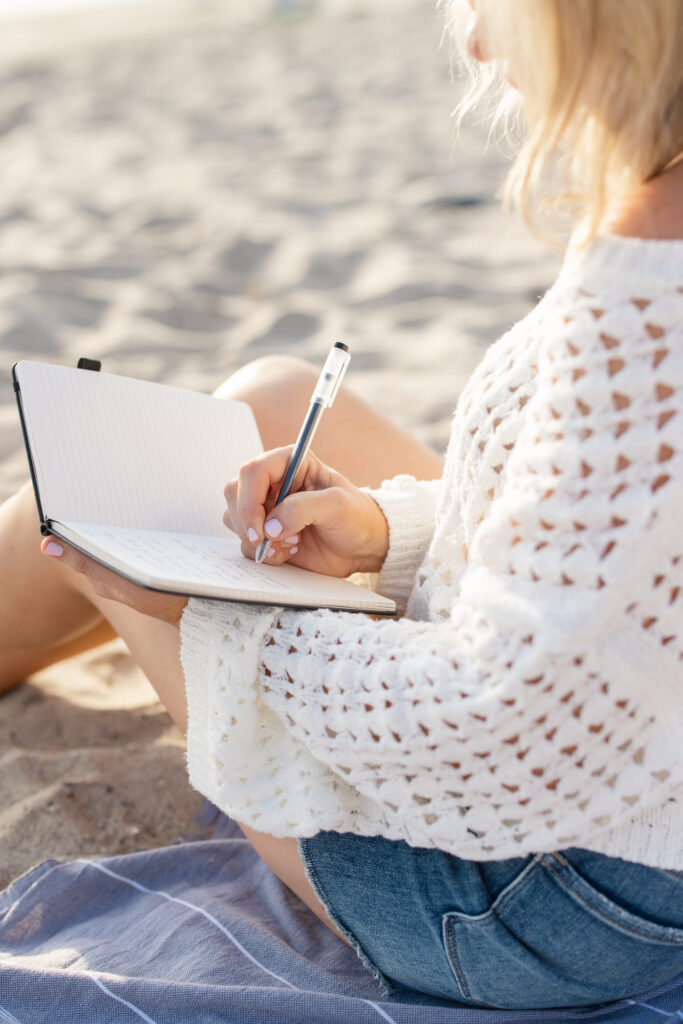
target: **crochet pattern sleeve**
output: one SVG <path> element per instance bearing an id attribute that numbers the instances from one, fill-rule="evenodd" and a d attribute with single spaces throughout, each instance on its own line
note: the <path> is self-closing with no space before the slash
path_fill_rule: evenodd
<path id="1" fill-rule="evenodd" d="M 377 580 L 376 590 L 380 593 L 395 600 L 399 613 L 404 611 L 417 572 L 434 533 L 436 508 L 443 480 L 419 481 L 408 475 L 400 475 L 383 483 L 379 489 L 365 489 L 380 506 L 389 526 L 389 549 Z"/>
<path id="2" fill-rule="evenodd" d="M 581 332 L 580 323 L 549 340 L 539 352 L 537 381 L 490 509 L 470 537 L 467 566 L 455 583 L 447 556 L 448 529 L 430 555 L 436 581 L 431 600 L 431 621 L 375 621 L 350 613 L 298 612 L 191 602 L 183 622 L 184 663 L 191 671 L 195 649 L 215 695 L 200 754 L 187 754 L 197 787 L 257 828 L 279 835 L 305 835 L 326 828 L 403 838 L 414 845 L 435 846 L 475 860 L 574 846 L 668 799 L 683 776 L 680 737 L 665 722 L 681 720 L 683 544 L 679 434 L 683 373 L 683 359 L 646 332 L 627 345 L 608 329 Z M 243 706 L 249 705 L 251 733 L 235 726 Z M 248 782 L 252 753 L 258 760 L 257 782 Z"/>

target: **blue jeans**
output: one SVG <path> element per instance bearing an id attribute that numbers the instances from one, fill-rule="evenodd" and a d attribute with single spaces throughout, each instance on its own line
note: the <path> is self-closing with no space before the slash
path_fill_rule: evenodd
<path id="1" fill-rule="evenodd" d="M 323 832 L 298 844 L 310 881 L 329 915 L 388 993 L 407 988 L 469 1005 L 511 1009 L 526 1009 L 593 1005 L 639 994 L 683 974 L 683 874 L 652 868 L 576 848 L 502 861 L 475 862 L 377 837 Z"/>

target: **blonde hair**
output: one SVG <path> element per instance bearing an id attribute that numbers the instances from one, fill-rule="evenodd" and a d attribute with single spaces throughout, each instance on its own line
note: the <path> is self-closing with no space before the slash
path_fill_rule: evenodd
<path id="1" fill-rule="evenodd" d="M 529 223 L 538 224 L 533 211 L 550 203 L 585 221 L 585 237 L 592 238 L 626 193 L 660 173 L 683 152 L 683 0 L 478 0 L 484 51 L 494 61 L 474 71 L 473 85 L 458 110 L 460 117 L 498 82 L 494 114 L 510 128 L 510 116 L 522 106 L 527 127 L 525 138 L 506 181 L 505 195 L 519 206 Z M 461 38 L 460 21 L 464 0 L 440 0 L 447 9 L 449 25 Z M 503 83 L 506 71 L 518 92 Z"/>

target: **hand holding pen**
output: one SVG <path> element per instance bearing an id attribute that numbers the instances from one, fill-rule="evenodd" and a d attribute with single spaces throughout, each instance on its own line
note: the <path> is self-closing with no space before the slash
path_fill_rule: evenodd
<path id="1" fill-rule="evenodd" d="M 382 512 L 370 495 L 356 487 L 341 474 L 324 464 L 309 449 L 324 409 L 329 408 L 337 395 L 349 358 L 347 347 L 337 342 L 331 350 L 312 396 L 308 412 L 295 445 L 267 452 L 242 467 L 238 476 L 225 487 L 227 507 L 224 524 L 241 538 L 243 553 L 258 562 L 266 559 L 269 565 L 277 565 L 286 560 L 306 569 L 342 577 L 357 571 L 377 572 L 385 556 L 388 545 L 388 528 Z M 343 430 L 343 417 L 335 410 L 332 420 Z"/>
<path id="2" fill-rule="evenodd" d="M 279 505 L 289 494 L 311 445 L 312 441 L 325 408 L 331 407 L 338 391 L 350 359 L 347 346 L 341 342 L 336 342 L 331 349 L 312 396 L 308 412 L 296 441 L 290 462 L 275 501 L 275 505 Z M 255 558 L 256 563 L 260 564 L 268 554 L 270 542 L 267 536 L 258 547 Z M 276 538 L 279 534 L 275 532 L 271 535 Z M 266 523 L 266 533 L 270 532 Z"/>

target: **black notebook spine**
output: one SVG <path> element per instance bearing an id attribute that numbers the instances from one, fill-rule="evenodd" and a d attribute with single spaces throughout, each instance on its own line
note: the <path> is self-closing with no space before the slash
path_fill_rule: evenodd
<path id="1" fill-rule="evenodd" d="M 23 439 L 27 456 L 32 484 L 40 520 L 40 531 L 43 536 L 51 535 L 49 520 L 44 515 L 37 479 L 37 475 L 29 441 L 21 394 L 20 384 L 17 375 L 17 362 L 11 369 L 13 387 L 18 407 Z M 78 368 L 98 372 L 101 368 L 101 361 L 81 357 L 78 362 Z"/>
<path id="2" fill-rule="evenodd" d="M 12 365 L 12 381 L 18 408 L 23 438 L 36 502 L 40 520 L 40 532 L 44 537 L 50 534 L 49 524 L 44 515 L 37 479 L 34 462 L 29 442 L 25 417 L 23 407 L 20 385 L 17 376 L 17 364 Z"/>

